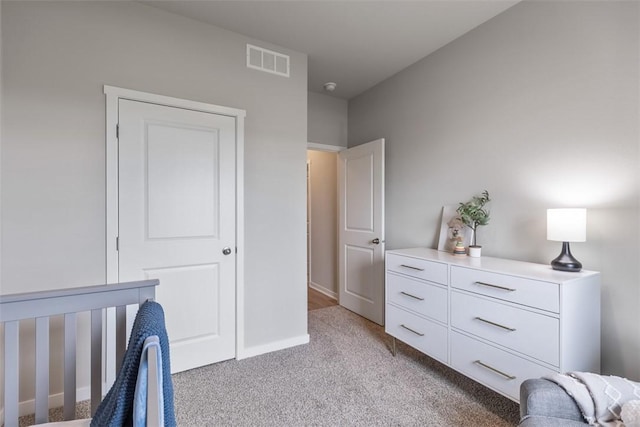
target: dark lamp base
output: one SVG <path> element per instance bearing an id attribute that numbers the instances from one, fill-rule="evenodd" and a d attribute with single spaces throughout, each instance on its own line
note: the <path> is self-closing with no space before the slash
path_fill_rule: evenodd
<path id="1" fill-rule="evenodd" d="M 576 259 L 571 254 L 569 246 L 569 242 L 563 242 L 562 251 L 558 257 L 551 261 L 551 265 L 554 270 L 564 271 L 569 272 L 579 272 L 582 268 L 582 264 Z"/>

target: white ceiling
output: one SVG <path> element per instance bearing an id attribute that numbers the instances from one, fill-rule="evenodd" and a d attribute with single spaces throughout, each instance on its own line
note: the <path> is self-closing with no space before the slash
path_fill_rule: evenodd
<path id="1" fill-rule="evenodd" d="M 308 54 L 308 83 L 310 91 L 323 92 L 323 83 L 330 81 L 337 82 L 337 88 L 331 95 L 346 99 L 350 99 L 422 58 L 514 5 L 520 0 L 438 0 L 407 1 L 399 0 L 373 1 L 353 0 L 331 1 L 244 1 L 150 0 L 143 3 L 171 12 L 304 53 Z"/>

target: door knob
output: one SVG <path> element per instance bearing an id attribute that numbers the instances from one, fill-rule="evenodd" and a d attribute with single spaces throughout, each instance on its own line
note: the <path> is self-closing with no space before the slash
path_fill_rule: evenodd
<path id="1" fill-rule="evenodd" d="M 376 245 L 380 244 L 380 239 L 378 238 L 374 238 L 376 239 L 373 239 L 371 243 L 376 244 Z"/>
<path id="2" fill-rule="evenodd" d="M 224 249 L 223 247 L 222 253 L 225 255 L 230 255 L 232 251 L 231 248 L 227 247 L 225 247 Z"/>

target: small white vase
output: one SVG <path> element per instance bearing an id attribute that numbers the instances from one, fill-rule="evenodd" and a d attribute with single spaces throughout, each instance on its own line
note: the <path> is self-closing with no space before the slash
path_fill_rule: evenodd
<path id="1" fill-rule="evenodd" d="M 481 257 L 481 251 L 482 247 L 480 246 L 469 246 L 468 249 L 468 256 L 476 258 Z"/>

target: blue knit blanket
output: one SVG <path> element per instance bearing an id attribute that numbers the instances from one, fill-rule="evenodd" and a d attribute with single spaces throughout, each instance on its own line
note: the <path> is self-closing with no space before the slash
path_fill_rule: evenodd
<path id="1" fill-rule="evenodd" d="M 115 382 L 99 406 L 91 422 L 91 427 L 120 427 L 132 425 L 133 405 L 139 364 L 145 339 L 149 336 L 155 335 L 159 337 L 162 356 L 164 411 L 164 425 L 170 427 L 176 426 L 173 398 L 173 388 L 171 376 L 169 350 L 169 344 L 165 326 L 164 312 L 160 304 L 152 301 L 147 301 L 141 306 L 135 319 L 127 349 L 124 355 L 122 366 Z"/>

